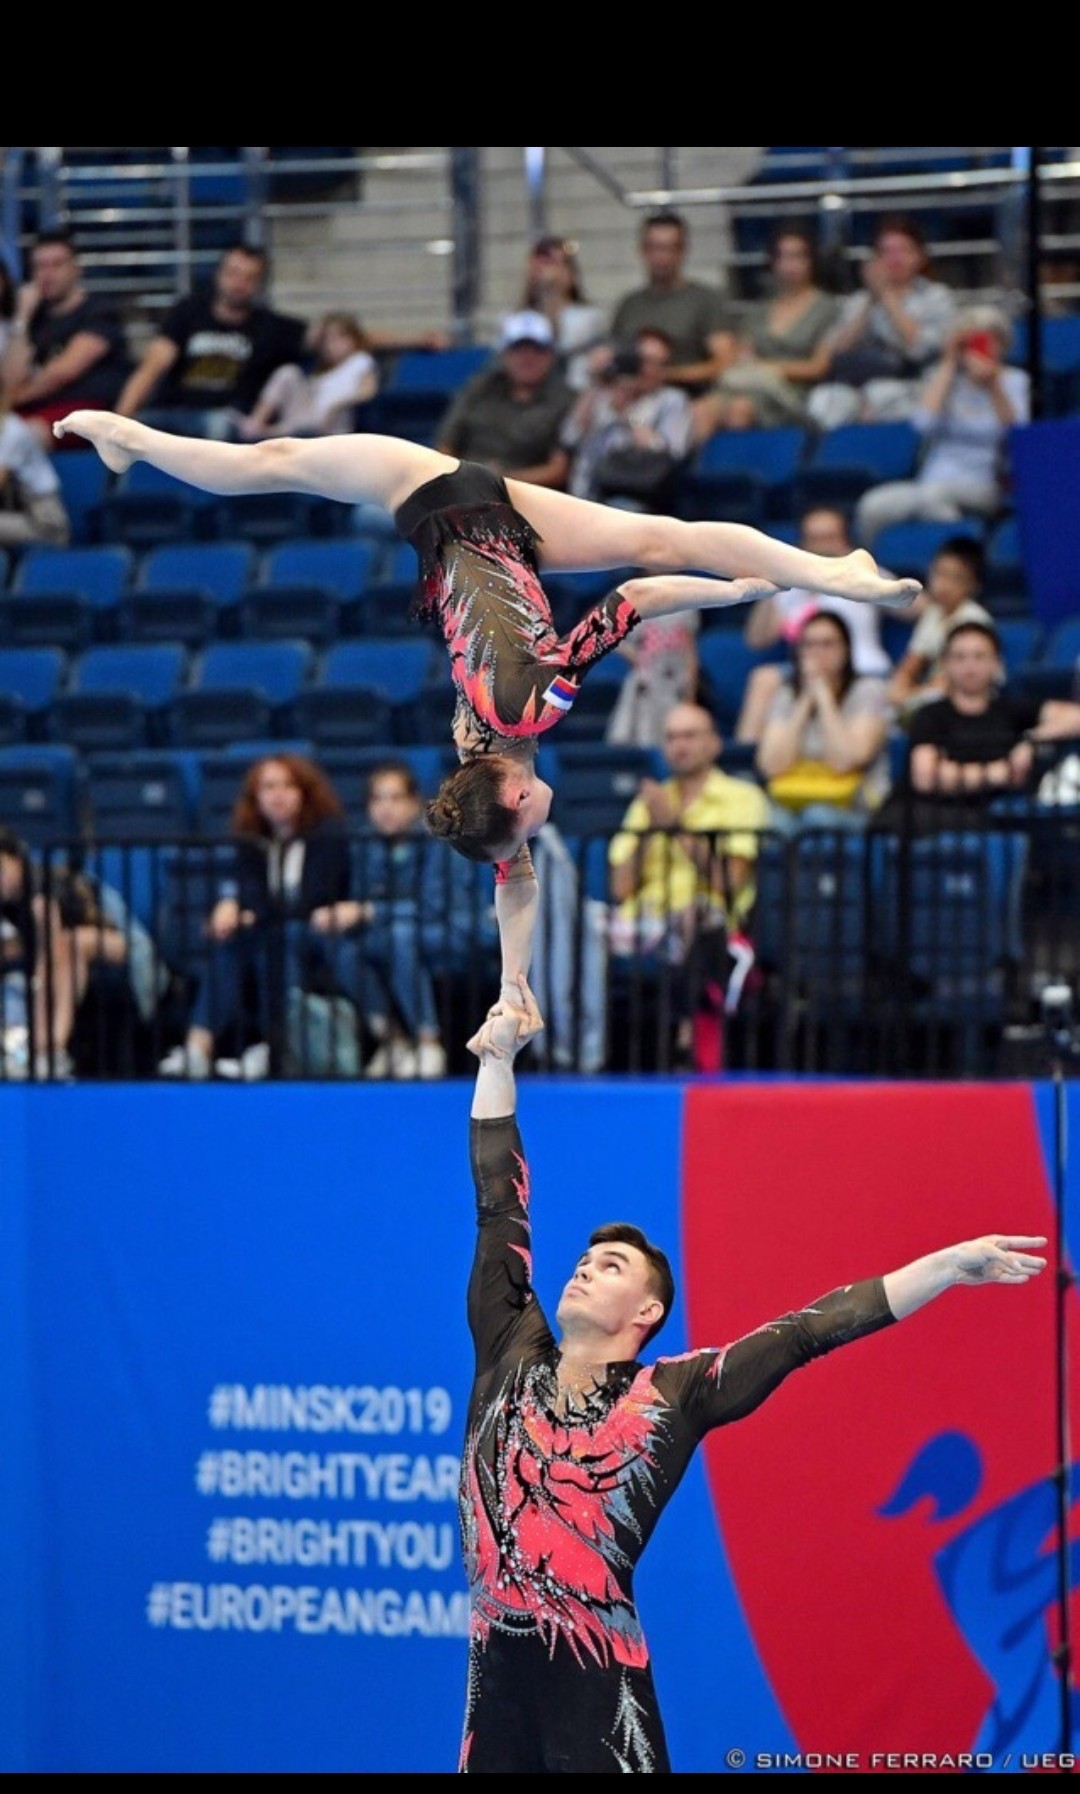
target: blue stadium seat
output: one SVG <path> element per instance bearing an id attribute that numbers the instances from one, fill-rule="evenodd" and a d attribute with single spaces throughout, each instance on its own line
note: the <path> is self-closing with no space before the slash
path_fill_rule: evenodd
<path id="1" fill-rule="evenodd" d="M 383 692 L 372 686 L 343 684 L 339 685 L 310 687 L 301 693 L 290 708 L 291 726 L 312 739 L 321 757 L 324 751 L 334 747 L 360 750 L 394 741 L 393 707 Z"/>
<path id="2" fill-rule="evenodd" d="M 464 345 L 443 350 L 408 350 L 398 354 L 385 383 L 385 390 L 397 392 L 413 391 L 438 392 L 446 401 L 469 379 L 492 361 L 493 349 L 482 345 Z"/>
<path id="3" fill-rule="evenodd" d="M 80 832 L 80 768 L 78 756 L 70 747 L 51 744 L 0 747 L 0 821 L 33 847 L 71 838 Z"/>
<path id="4" fill-rule="evenodd" d="M 265 554 L 257 582 L 266 587 L 306 585 L 323 587 L 333 592 L 343 603 L 359 597 L 371 577 L 377 554 L 369 541 L 341 539 L 321 541 L 285 541 Z"/>
<path id="5" fill-rule="evenodd" d="M 195 794 L 190 768 L 181 754 L 165 750 L 117 755 L 89 756 L 86 761 L 85 784 L 91 829 L 96 839 L 147 841 L 186 835 L 193 831 Z"/>
<path id="6" fill-rule="evenodd" d="M 270 642 L 212 642 L 194 664 L 191 681 L 192 689 L 205 690 L 251 686 L 260 689 L 274 708 L 293 702 L 315 666 L 315 655 L 308 641 L 295 639 Z"/>
<path id="7" fill-rule="evenodd" d="M 244 592 L 237 607 L 239 632 L 242 637 L 260 639 L 304 639 L 317 646 L 324 646 L 337 639 L 342 604 L 336 593 L 322 586 L 297 583 L 293 585 L 252 585 Z"/>
<path id="8" fill-rule="evenodd" d="M 224 613 L 212 593 L 206 588 L 179 586 L 129 592 L 121 601 L 118 614 L 118 632 L 121 639 L 130 642 L 179 642 L 192 651 L 201 649 L 217 632 Z"/>
<path id="9" fill-rule="evenodd" d="M 994 627 L 1001 641 L 1007 677 L 1013 680 L 1021 668 L 1038 659 L 1044 635 L 1043 627 L 1037 620 L 994 617 Z"/>
<path id="10" fill-rule="evenodd" d="M 417 745 L 399 746 L 392 742 L 347 748 L 329 747 L 318 749 L 316 757 L 346 807 L 351 826 L 361 826 L 364 820 L 367 781 L 374 768 L 387 761 L 405 760 L 414 773 L 425 798 L 434 794 L 446 773 L 457 765 L 457 758 L 452 749 L 441 749 L 434 745 Z"/>
<path id="11" fill-rule="evenodd" d="M 890 524 L 881 529 L 868 545 L 877 561 L 896 575 L 924 578 L 931 561 L 944 542 L 955 536 L 968 536 L 981 542 L 985 528 L 981 519 L 963 518 L 954 522 L 913 521 Z"/>
<path id="12" fill-rule="evenodd" d="M 215 504 L 213 534 L 220 538 L 245 541 L 260 549 L 265 550 L 313 530 L 313 521 L 318 501 L 300 493 L 256 493 L 219 498 Z"/>
<path id="13" fill-rule="evenodd" d="M 212 748 L 223 746 L 236 739 L 272 736 L 297 698 L 314 665 L 314 651 L 307 641 L 286 640 L 261 642 L 212 642 L 196 660 L 189 688 L 177 695 L 167 709 L 164 720 L 165 736 L 173 746 Z"/>
<path id="14" fill-rule="evenodd" d="M 175 643 L 93 646 L 73 660 L 68 690 L 54 699 L 47 723 L 51 739 L 71 744 L 84 752 L 135 749 L 149 744 L 153 722 L 180 689 L 188 661 L 183 645 Z"/>
<path id="15" fill-rule="evenodd" d="M 381 691 L 392 704 L 405 703 L 416 697 L 432 679 L 443 657 L 437 657 L 434 642 L 425 639 L 407 640 L 366 639 L 361 641 L 339 643 L 329 649 L 322 658 L 316 683 L 323 688 L 345 685 L 370 687 Z"/>
<path id="16" fill-rule="evenodd" d="M 124 543 L 141 552 L 188 537 L 209 526 L 214 516 L 212 496 L 145 461 L 136 461 L 109 489 L 98 506 L 97 527 L 101 541 L 113 543 Z"/>
<path id="17" fill-rule="evenodd" d="M 238 601 L 241 593 L 254 580 L 256 568 L 256 551 L 250 543 L 237 541 L 220 541 L 211 543 L 177 543 L 152 550 L 141 558 L 135 583 L 138 590 L 148 592 L 161 589 L 192 588 L 209 591 L 221 607 L 230 607 Z"/>
<path id="18" fill-rule="evenodd" d="M 561 832 L 576 836 L 611 832 L 618 828 L 644 777 L 665 777 L 662 757 L 655 748 L 601 743 L 561 743 L 557 746 L 559 774 L 552 815 Z"/>
<path id="19" fill-rule="evenodd" d="M 18 699 L 30 717 L 41 717 L 55 698 L 67 674 L 68 661 L 64 651 L 57 647 L 42 646 L 30 648 L 0 648 L 0 696 Z"/>
<path id="20" fill-rule="evenodd" d="M 902 843 L 892 837 L 882 840 L 875 906 L 877 945 L 890 969 L 889 987 L 907 1015 L 921 1023 L 958 1029 L 959 1069 L 969 1074 L 985 1070 L 986 1030 L 1004 1023 L 1008 969 L 1020 963 L 1023 951 L 1021 901 L 1028 851 L 1026 834 L 989 828 L 980 831 L 946 833 Z"/>
<path id="21" fill-rule="evenodd" d="M 146 552 L 159 545 L 171 543 L 196 533 L 197 509 L 187 495 L 156 492 L 132 493 L 113 491 L 102 500 L 97 512 L 97 529 L 101 542 L 108 544 L 124 544 L 139 552 Z"/>
<path id="22" fill-rule="evenodd" d="M 793 427 L 716 432 L 700 446 L 681 482 L 702 498 L 708 493 L 710 481 L 716 479 L 718 492 L 725 476 L 736 474 L 754 477 L 762 483 L 766 516 L 790 517 L 792 485 L 803 460 L 809 438 L 805 429 Z"/>
<path id="23" fill-rule="evenodd" d="M 753 668 L 762 663 L 764 655 L 746 645 L 740 633 L 734 630 L 714 630 L 701 634 L 698 645 L 699 666 L 707 684 L 708 698 L 722 735 L 732 732 L 742 706 L 748 679 Z"/>
<path id="24" fill-rule="evenodd" d="M 56 646 L 68 652 L 79 651 L 90 643 L 94 635 L 95 612 L 88 601 L 74 593 L 41 593 L 23 597 L 7 594 L 0 605 L 0 643 L 9 647 Z"/>
<path id="25" fill-rule="evenodd" d="M 792 508 L 798 516 L 813 505 L 834 504 L 849 508 L 872 486 L 884 481 L 910 478 L 914 470 L 921 438 L 913 426 L 903 421 L 849 424 L 822 433 L 815 442 L 808 463 L 798 469 L 792 484 Z"/>
<path id="26" fill-rule="evenodd" d="M 342 634 L 379 635 L 415 635 L 417 626 L 410 613 L 415 590 L 415 579 L 405 582 L 381 581 L 370 583 L 357 599 L 343 608 L 341 615 Z"/>
<path id="27" fill-rule="evenodd" d="M 130 584 L 136 558 L 128 547 L 115 544 L 67 548 L 33 546 L 25 552 L 15 573 L 12 589 L 17 596 L 45 594 L 76 594 L 98 611 L 115 613 L 121 595 Z"/>
<path id="28" fill-rule="evenodd" d="M 52 459 L 60 483 L 61 493 L 71 524 L 71 543 L 75 546 L 92 545 L 98 541 L 98 507 L 106 496 L 112 476 L 95 449 L 67 450 Z"/>
<path id="29" fill-rule="evenodd" d="M 871 886 L 864 835 L 843 830 L 807 829 L 787 843 L 772 835 L 762 840 L 755 868 L 756 899 L 750 930 L 760 964 L 778 973 L 783 1002 L 796 1006 L 807 1020 L 822 1022 L 835 1013 L 854 1023 L 866 1013 Z"/>
<path id="30" fill-rule="evenodd" d="M 16 745 L 26 741 L 29 734 L 29 726 L 27 713 L 20 699 L 13 696 L 0 694 L 0 745 Z"/>

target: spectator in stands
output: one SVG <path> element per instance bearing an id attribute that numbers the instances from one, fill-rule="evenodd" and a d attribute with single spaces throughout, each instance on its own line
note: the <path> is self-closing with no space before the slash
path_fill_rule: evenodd
<path id="1" fill-rule="evenodd" d="M 49 455 L 43 449 L 39 435 L 23 418 L 7 409 L 0 389 L 0 547 L 39 544 L 63 546 L 70 540 L 71 526 L 57 473 Z"/>
<path id="2" fill-rule="evenodd" d="M 30 253 L 31 279 L 20 288 L 0 367 L 0 381 L 10 407 L 29 422 L 48 451 L 58 449 L 50 425 L 72 408 L 113 409 L 131 366 L 122 321 L 107 300 L 87 293 L 79 257 L 68 234 L 57 231 L 40 233 Z"/>
<path id="3" fill-rule="evenodd" d="M 589 353 L 607 339 L 607 319 L 603 309 L 587 301 L 575 245 L 560 237 L 544 234 L 533 243 L 528 253 L 519 309 L 541 313 L 551 324 L 561 369 L 569 385 L 577 392 L 589 383 Z"/>
<path id="4" fill-rule="evenodd" d="M 0 917 L 5 986 L 13 975 L 23 980 L 25 1008 L 32 1030 L 21 1055 L 14 1050 L 16 1042 L 5 1040 L 6 1075 L 26 1075 L 29 1068 L 29 1039 L 33 1040 L 33 1070 L 35 1078 L 70 1080 L 76 1073 L 70 1046 L 78 1015 L 98 968 L 125 967 L 145 1012 L 157 1001 L 152 966 L 154 954 L 145 931 L 130 917 L 118 893 L 54 860 L 46 873 L 32 861 L 26 844 L 9 831 L 0 829 Z"/>
<path id="5" fill-rule="evenodd" d="M 781 682 L 769 706 L 757 750 L 756 765 L 772 804 L 772 825 L 788 833 L 805 826 L 853 827 L 863 825 L 882 802 L 888 790 L 888 765 L 885 750 L 889 719 L 885 680 L 855 673 L 851 635 L 843 617 L 832 611 L 814 610 L 801 624 L 796 638 L 794 671 Z"/>
<path id="6" fill-rule="evenodd" d="M 756 601 L 749 611 L 744 629 L 744 640 L 752 650 L 766 650 L 783 643 L 790 650 L 804 621 L 817 610 L 828 610 L 843 617 L 851 639 L 854 670 L 857 676 L 887 677 L 893 669 L 880 637 L 880 608 L 829 597 L 792 587 Z M 768 707 L 791 665 L 790 658 L 785 662 L 767 662 L 751 670 L 735 732 L 736 741 L 753 744 L 759 741 Z M 847 514 L 838 506 L 823 504 L 809 507 L 799 521 L 799 545 L 815 554 L 843 556 L 853 549 Z M 894 613 L 910 623 L 910 606 Z"/>
<path id="7" fill-rule="evenodd" d="M 672 507 L 678 474 L 690 448 L 693 409 L 685 391 L 668 380 L 672 356 L 671 341 L 661 332 L 645 328 L 630 347 L 618 349 L 598 370 L 565 419 L 559 441 L 571 459 L 567 489 L 579 497 L 627 504 L 643 510 L 664 511 Z"/>
<path id="8" fill-rule="evenodd" d="M 676 704 L 694 700 L 698 688 L 699 664 L 697 645 L 700 618 L 698 612 L 686 612 L 645 620 L 630 638 L 619 644 L 615 651 L 629 661 L 631 669 L 620 686 L 605 728 L 605 740 L 615 742 L 661 747 L 668 716 Z"/>
<path id="9" fill-rule="evenodd" d="M 817 268 L 816 247 L 812 233 L 800 226 L 784 225 L 775 232 L 769 250 L 771 293 L 754 304 L 739 329 L 732 362 L 711 390 L 695 401 L 695 441 L 702 442 L 719 429 L 769 428 L 802 424 L 807 420 L 807 395 L 828 370 L 829 356 L 822 346 L 840 311 L 839 299 L 824 290 Z"/>
<path id="10" fill-rule="evenodd" d="M 1037 721 L 1035 704 L 1011 698 L 1003 692 L 1005 673 L 999 637 L 990 622 L 960 621 L 949 632 L 941 658 L 942 690 L 937 702 L 922 705 L 908 724 L 909 753 L 903 781 L 876 818 L 885 827 L 905 826 L 917 830 L 969 828 L 984 822 L 991 799 L 1032 788 L 1035 752 L 1030 737 Z"/>
<path id="11" fill-rule="evenodd" d="M 238 242 L 222 251 L 210 291 L 199 290 L 178 300 L 168 311 L 119 396 L 114 409 L 125 417 L 143 413 L 150 407 L 174 415 L 179 409 L 195 414 L 203 434 L 229 435 L 232 412 L 250 413 L 275 369 L 302 361 L 306 350 L 307 325 L 303 320 L 276 312 L 261 301 L 268 267 L 264 251 Z M 167 416 L 161 422 L 175 429 L 175 420 Z"/>
<path id="12" fill-rule="evenodd" d="M 1030 421 L 1030 382 L 1027 370 L 1006 365 L 1004 358 L 1011 335 L 1011 323 L 997 307 L 981 305 L 963 311 L 948 339 L 945 352 L 927 377 L 910 417 L 926 446 L 917 471 L 912 479 L 882 482 L 862 495 L 855 514 L 855 536 L 868 546 L 883 527 L 906 520 L 957 521 L 966 514 L 992 518 L 1007 501 L 1007 435 L 1013 427 Z"/>
<path id="13" fill-rule="evenodd" d="M 736 344 L 727 304 L 719 289 L 688 278 L 683 271 L 691 239 L 686 221 L 678 212 L 667 210 L 647 215 L 640 228 L 639 247 L 646 274 L 646 284 L 624 295 L 615 306 L 609 331 L 614 346 L 633 344 L 644 328 L 661 331 L 672 344 L 672 363 L 666 378 L 695 396 L 707 391 L 729 365 Z"/>
<path id="14" fill-rule="evenodd" d="M 367 1027 L 380 1043 L 364 1069 L 369 1078 L 439 1078 L 447 1071 L 447 1056 L 441 1033 L 432 967 L 450 965 L 457 955 L 467 959 L 469 944 L 483 932 L 477 902 L 480 887 L 474 866 L 440 851 L 423 827 L 423 798 L 415 773 L 406 761 L 390 758 L 373 768 L 366 783 L 365 810 L 370 832 L 360 841 L 353 872 L 353 890 L 359 894 L 316 909 L 311 916 L 311 927 L 325 939 L 336 985 L 362 1010 Z M 493 916 L 489 944 L 495 940 Z"/>
<path id="15" fill-rule="evenodd" d="M 756 783 L 727 775 L 716 763 L 723 745 L 714 718 L 705 707 L 689 701 L 670 710 L 664 729 L 664 753 L 671 775 L 667 780 L 644 779 L 609 847 L 610 890 L 615 907 L 609 926 L 610 951 L 616 959 L 638 959 L 645 970 L 680 967 L 674 987 L 677 1058 L 687 1059 L 692 1045 L 694 1016 L 702 997 L 702 982 L 709 969 L 719 972 L 731 943 L 746 943 L 743 931 L 754 900 L 754 868 L 760 831 L 769 827 L 769 805 Z"/>
<path id="16" fill-rule="evenodd" d="M 852 294 L 843 304 L 838 321 L 823 343 L 829 362 L 824 378 L 814 387 L 807 402 L 811 420 L 826 430 L 853 421 L 910 418 L 924 373 L 941 354 L 956 320 L 956 299 L 948 286 L 932 278 L 925 239 L 919 225 L 911 218 L 895 215 L 883 219 L 875 232 L 873 252 L 861 267 L 862 291 Z"/>
<path id="17" fill-rule="evenodd" d="M 159 1065 L 161 1076 L 203 1079 L 211 1076 L 215 1046 L 226 1030 L 238 1031 L 242 1025 L 249 974 L 256 981 L 258 1018 L 263 1035 L 237 1059 L 217 1060 L 216 1068 L 222 1076 L 265 1077 L 271 1069 L 271 1038 L 282 1034 L 286 991 L 306 981 L 313 912 L 349 896 L 349 855 L 342 803 L 323 771 L 304 756 L 285 751 L 257 759 L 245 772 L 231 822 L 236 845 L 235 876 L 224 884 L 206 925 L 213 948 L 205 976 L 200 982 L 185 1042 L 175 1047 Z"/>
<path id="18" fill-rule="evenodd" d="M 474 375 L 452 400 L 436 434 L 438 452 L 483 465 L 500 475 L 537 485 L 563 489 L 568 474 L 569 458 L 559 441 L 559 432 L 575 396 L 558 368 L 552 325 L 540 312 L 523 311 L 506 318 L 501 332 L 501 351 L 495 365 Z"/>
<path id="19" fill-rule="evenodd" d="M 947 634 L 959 622 L 993 623 L 989 611 L 979 602 L 984 576 L 985 554 L 981 544 L 968 536 L 957 536 L 944 542 L 933 557 L 928 570 L 924 590 L 908 612 L 917 618 L 906 652 L 888 683 L 889 701 L 903 717 L 921 703 L 939 697 L 945 686 L 941 658 Z"/>
<path id="20" fill-rule="evenodd" d="M 378 371 L 367 334 L 353 313 L 329 312 L 318 323 L 312 337 L 314 364 L 310 373 L 299 363 L 285 363 L 272 373 L 249 416 L 237 413 L 234 418 L 235 432 L 245 441 L 280 435 L 330 434 L 347 432 L 353 428 L 355 407 L 373 398 L 378 386 Z"/>

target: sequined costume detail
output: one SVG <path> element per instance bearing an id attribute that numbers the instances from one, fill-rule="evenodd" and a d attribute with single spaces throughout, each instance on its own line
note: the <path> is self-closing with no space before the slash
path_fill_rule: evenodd
<path id="1" fill-rule="evenodd" d="M 559 638 L 538 573 L 537 536 L 528 521 L 512 506 L 504 480 L 476 464 L 462 462 L 456 470 L 424 483 L 395 514 L 396 527 L 418 550 L 421 582 L 414 612 L 421 620 L 438 622 L 445 638 L 458 695 L 453 734 L 461 757 L 517 747 L 552 727 L 570 707 L 585 671 L 618 645 L 640 621 L 634 606 L 615 589 L 594 605 L 574 628 Z"/>
<path id="2" fill-rule="evenodd" d="M 799 1365 L 891 1322 L 881 1279 L 855 1283 L 721 1348 L 690 1352 L 647 1365 L 636 1361 L 609 1363 L 603 1381 L 571 1412 L 559 1413 L 558 1346 L 532 1288 L 528 1169 L 514 1116 L 471 1124 L 471 1154 L 478 1209 L 478 1242 L 469 1287 L 469 1318 L 477 1354 L 459 1489 L 462 1538 L 471 1599 L 469 1680 L 461 1769 L 465 1772 L 668 1772 L 669 1765 L 647 1648 L 633 1596 L 633 1568 L 705 1433 L 750 1413 Z"/>

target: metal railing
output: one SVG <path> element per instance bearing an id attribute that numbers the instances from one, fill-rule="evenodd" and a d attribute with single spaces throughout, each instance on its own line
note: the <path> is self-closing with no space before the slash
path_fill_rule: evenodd
<path id="1" fill-rule="evenodd" d="M 1080 809 L 1017 803 L 977 827 L 932 831 L 824 829 L 758 834 L 753 862 L 754 901 L 738 925 L 724 923 L 730 838 L 708 834 L 700 897 L 677 913 L 623 903 L 618 924 L 607 891 L 608 834 L 586 835 L 565 844 L 577 876 L 571 897 L 541 861 L 542 906 L 532 976 L 548 1026 L 528 1054 L 536 1073 L 782 1072 L 877 1077 L 1026 1077 L 1039 1072 L 1043 1047 L 1039 995 L 1050 984 L 1080 985 Z M 259 1076 L 374 1077 L 385 1019 L 404 1037 L 422 1009 L 420 984 L 429 980 L 449 1074 L 467 1075 L 475 1066 L 464 1044 L 493 999 L 499 968 L 489 869 L 478 867 L 465 902 L 450 893 L 451 856 L 441 843 L 428 842 L 396 890 L 384 839 L 359 832 L 352 849 L 384 851 L 396 918 L 376 936 L 371 921 L 336 935 L 274 912 L 230 945 L 211 940 L 206 921 L 223 889 L 232 888 L 234 844 L 221 839 L 52 843 L 38 855 L 34 887 L 36 958 L 8 883 L 0 987 L 0 1079 L 68 1076 L 83 1078 L 152 1078 L 198 1016 L 215 1018 L 214 1053 L 242 1076 L 244 1048 L 258 1043 L 264 1053 Z M 408 1052 L 389 1076 L 419 1075 Z M 674 859 L 674 839 L 660 830 L 651 837 Z M 447 878 L 444 899 L 432 894 L 431 876 Z M 77 869 L 86 881 L 74 895 L 70 878 Z"/>

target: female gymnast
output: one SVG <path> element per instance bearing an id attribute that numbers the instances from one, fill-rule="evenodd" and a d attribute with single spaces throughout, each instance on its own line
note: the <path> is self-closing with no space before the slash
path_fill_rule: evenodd
<path id="1" fill-rule="evenodd" d="M 429 827 L 471 858 L 495 862 L 497 882 L 534 881 L 526 842 L 546 821 L 553 793 L 533 770 L 537 737 L 569 710 L 587 668 L 623 640 L 643 617 L 746 601 L 789 585 L 851 599 L 894 604 L 915 599 L 921 588 L 916 580 L 885 579 L 865 549 L 840 557 L 820 557 L 742 524 L 685 520 L 618 509 L 514 480 L 399 438 L 358 434 L 234 444 L 172 435 L 105 411 L 76 410 L 54 424 L 55 434 L 84 436 L 116 474 L 141 459 L 201 489 L 220 495 L 297 491 L 350 504 L 373 502 L 393 513 L 398 530 L 418 551 L 422 584 L 416 614 L 441 625 L 459 698 L 452 732 L 462 763 L 428 806 Z M 644 568 L 646 576 L 624 579 L 562 639 L 556 635 L 540 572 L 630 567 Z M 528 958 L 513 957 L 507 971 L 512 980 L 528 969 Z"/>

